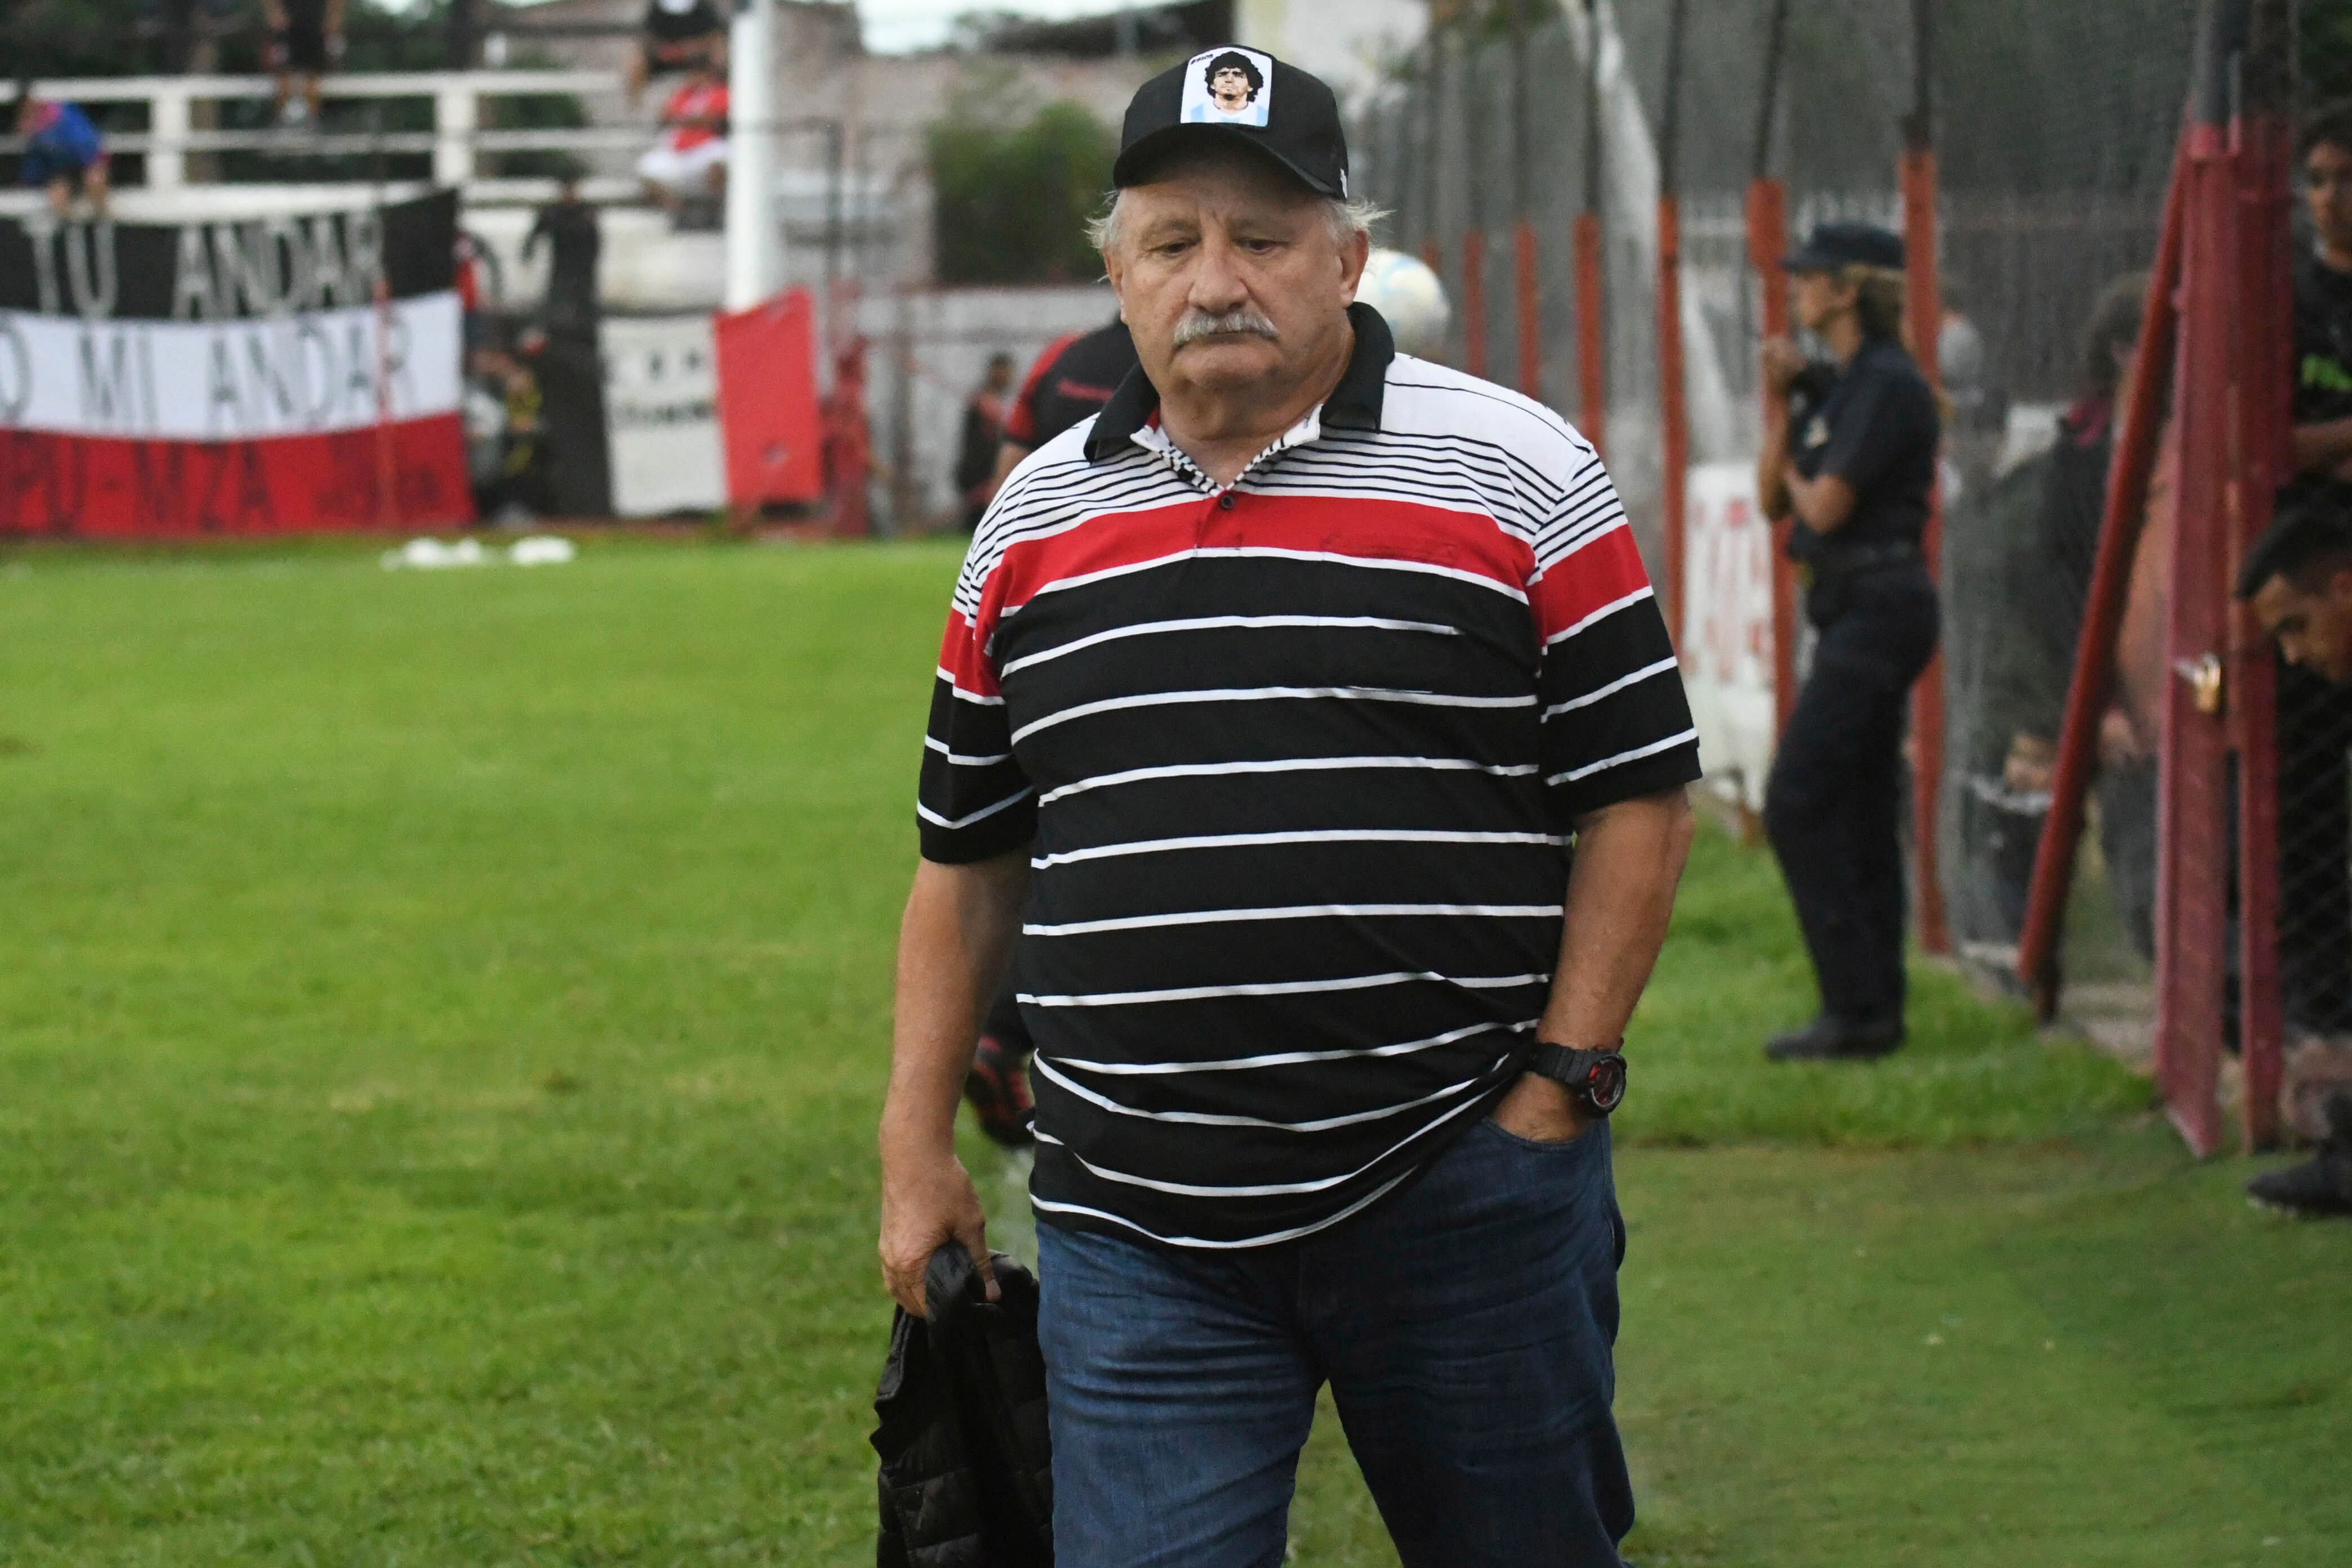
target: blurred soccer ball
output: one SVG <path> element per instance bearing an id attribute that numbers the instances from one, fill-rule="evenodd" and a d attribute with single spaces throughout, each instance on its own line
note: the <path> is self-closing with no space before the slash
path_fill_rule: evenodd
<path id="1" fill-rule="evenodd" d="M 1424 357 L 1435 355 L 1444 346 L 1450 321 L 1450 306 L 1439 278 L 1418 258 L 1392 249 L 1372 250 L 1357 297 L 1375 309 L 1389 324 L 1401 352 Z"/>

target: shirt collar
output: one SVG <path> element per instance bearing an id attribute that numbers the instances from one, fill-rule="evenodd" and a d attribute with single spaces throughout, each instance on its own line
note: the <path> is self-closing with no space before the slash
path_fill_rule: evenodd
<path id="1" fill-rule="evenodd" d="M 1301 439 L 1311 439 L 1324 428 L 1380 429 L 1386 376 L 1396 353 L 1392 333 L 1374 308 L 1360 301 L 1348 308 L 1356 338 L 1348 366 L 1329 397 L 1292 432 Z M 1087 460 L 1099 463 L 1128 448 L 1134 437 L 1154 422 L 1160 397 L 1139 364 L 1127 375 L 1097 417 L 1085 447 Z M 1298 437 L 1299 429 L 1309 427 L 1311 433 Z"/>

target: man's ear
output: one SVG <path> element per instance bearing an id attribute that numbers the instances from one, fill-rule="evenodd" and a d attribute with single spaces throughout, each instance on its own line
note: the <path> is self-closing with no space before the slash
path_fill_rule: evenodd
<path id="1" fill-rule="evenodd" d="M 1363 273 L 1368 264 L 1370 247 L 1369 235 L 1360 231 L 1351 235 L 1347 242 L 1339 247 L 1343 302 L 1352 304 L 1356 300 Z"/>
<path id="2" fill-rule="evenodd" d="M 1125 268 L 1123 260 L 1114 250 L 1106 248 L 1099 253 L 1106 269 L 1105 276 L 1120 301 L 1119 318 L 1123 322 L 1127 320 L 1121 286 Z"/>

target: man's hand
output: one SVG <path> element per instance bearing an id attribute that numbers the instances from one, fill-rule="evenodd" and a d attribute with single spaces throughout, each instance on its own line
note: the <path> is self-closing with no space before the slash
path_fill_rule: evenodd
<path id="1" fill-rule="evenodd" d="M 953 1154 L 895 1157 L 885 1153 L 882 1207 L 878 1248 L 884 1279 L 891 1296 L 913 1316 L 928 1316 L 924 1277 L 930 1258 L 940 1246 L 951 1240 L 963 1246 L 975 1261 L 990 1300 L 999 1299 L 985 1242 L 983 1212 L 969 1173 Z"/>
<path id="2" fill-rule="evenodd" d="M 1492 1112 L 1492 1120 L 1507 1132 L 1538 1142 L 1567 1142 L 1582 1134 L 1598 1119 L 1589 1112 L 1564 1084 L 1529 1071 L 1522 1075 Z"/>

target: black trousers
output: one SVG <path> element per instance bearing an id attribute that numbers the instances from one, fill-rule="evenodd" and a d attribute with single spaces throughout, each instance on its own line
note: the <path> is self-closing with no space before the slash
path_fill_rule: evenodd
<path id="1" fill-rule="evenodd" d="M 1853 574 L 1827 590 L 1815 588 L 1811 610 L 1820 634 L 1811 668 L 1777 751 L 1766 794 L 1765 829 L 1794 902 L 1826 1014 L 1858 1022 L 1900 1016 L 1905 998 L 1904 947 L 1906 911 L 1902 837 L 1906 776 L 1901 755 L 1910 689 L 1936 648 L 1939 614 L 1935 587 L 1922 568 L 1908 566 Z"/>

